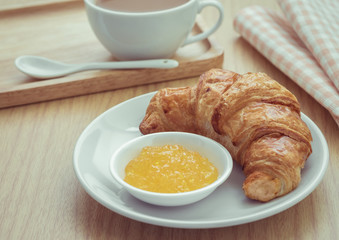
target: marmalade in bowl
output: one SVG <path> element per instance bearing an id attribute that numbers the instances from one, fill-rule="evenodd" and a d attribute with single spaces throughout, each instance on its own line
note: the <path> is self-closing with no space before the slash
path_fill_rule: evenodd
<path id="1" fill-rule="evenodd" d="M 175 193 L 191 191 L 204 187 L 214 182 L 218 177 L 218 170 L 208 159 L 203 157 L 197 152 L 191 151 L 180 145 L 165 145 L 163 146 L 148 146 L 143 148 L 140 154 L 129 162 L 125 169 L 126 176 L 124 180 L 131 185 L 138 188 L 152 192 L 167 193 Z"/>

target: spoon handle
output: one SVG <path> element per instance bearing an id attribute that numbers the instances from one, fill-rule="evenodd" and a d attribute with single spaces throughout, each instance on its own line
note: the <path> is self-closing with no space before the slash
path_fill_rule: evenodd
<path id="1" fill-rule="evenodd" d="M 154 60 L 149 60 L 127 61 L 106 62 L 98 63 L 95 62 L 82 65 L 80 66 L 81 70 L 90 69 L 130 69 L 151 68 L 173 68 L 178 66 L 178 62 L 176 60 L 168 59 L 156 59 Z"/>

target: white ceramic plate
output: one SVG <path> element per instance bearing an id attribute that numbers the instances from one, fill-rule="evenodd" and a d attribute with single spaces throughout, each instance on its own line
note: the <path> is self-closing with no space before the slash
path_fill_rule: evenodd
<path id="1" fill-rule="evenodd" d="M 222 185 L 212 194 L 203 200 L 193 204 L 179 207 L 163 207 L 147 204 L 133 197 L 112 178 L 109 169 L 110 158 L 115 150 L 125 142 L 140 135 L 138 127 L 142 120 L 149 102 L 154 93 L 150 93 L 126 101 L 108 110 L 96 118 L 83 132 L 76 143 L 73 162 L 75 172 L 80 182 L 89 195 L 106 207 L 119 214 L 135 220 L 156 225 L 181 228 L 210 228 L 230 226 L 251 222 L 268 217 L 283 211 L 298 203 L 310 194 L 321 181 L 326 171 L 329 159 L 328 147 L 325 138 L 319 129 L 304 113 L 302 117 L 310 129 L 313 137 L 312 147 L 313 152 L 307 161 L 302 172 L 302 179 L 297 189 L 286 195 L 266 203 L 262 203 L 247 199 L 242 190 L 242 183 L 245 178 L 240 168 L 236 163 L 227 182 Z"/>

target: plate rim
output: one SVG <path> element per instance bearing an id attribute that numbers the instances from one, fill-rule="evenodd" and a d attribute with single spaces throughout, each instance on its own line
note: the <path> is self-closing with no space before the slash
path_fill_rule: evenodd
<path id="1" fill-rule="evenodd" d="M 73 154 L 73 169 L 80 183 L 87 193 L 88 194 L 99 203 L 114 212 L 131 219 L 150 224 L 159 226 L 180 228 L 193 229 L 199 228 L 203 229 L 225 227 L 239 225 L 256 221 L 275 215 L 297 204 L 311 194 L 319 184 L 325 175 L 329 161 L 329 152 L 327 142 L 324 136 L 319 128 L 308 116 L 301 112 L 301 116 L 304 122 L 316 132 L 317 137 L 319 137 L 319 141 L 323 147 L 324 155 L 319 173 L 311 185 L 293 198 L 288 198 L 280 204 L 273 206 L 258 213 L 253 213 L 249 215 L 240 217 L 207 221 L 176 220 L 152 216 L 133 211 L 125 211 L 119 208 L 118 205 L 113 205 L 100 198 L 86 183 L 79 171 L 78 165 L 80 162 L 77 158 L 81 147 L 81 143 L 83 142 L 87 132 L 98 122 L 108 114 L 116 109 L 135 101 L 148 97 L 150 98 L 157 92 L 152 92 L 144 94 L 129 99 L 118 104 L 108 109 L 99 115 L 90 122 L 81 133 L 76 142 Z"/>

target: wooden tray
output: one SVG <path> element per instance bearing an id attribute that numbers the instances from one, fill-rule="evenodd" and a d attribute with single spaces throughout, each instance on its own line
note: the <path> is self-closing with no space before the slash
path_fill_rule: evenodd
<path id="1" fill-rule="evenodd" d="M 15 68 L 14 59 L 21 55 L 38 55 L 70 63 L 111 61 L 115 60 L 112 56 L 99 42 L 90 28 L 82 1 L 63 1 L 56 4 L 45 4 L 32 7 L 27 6 L 23 8 L 8 9 L 0 11 L 0 38 L 2 42 L 0 49 L 0 66 L 1 70 L 0 81 L 0 108 L 88 94 L 145 84 L 197 76 L 213 67 L 221 67 L 223 62 L 223 50 L 212 37 L 206 40 L 191 44 L 179 49 L 173 58 L 179 61 L 179 67 L 172 69 L 113 70 L 100 70 L 78 73 L 65 77 L 46 80 L 36 80 L 25 75 Z M 198 16 L 192 35 L 200 32 L 206 28 L 202 19 Z"/>

